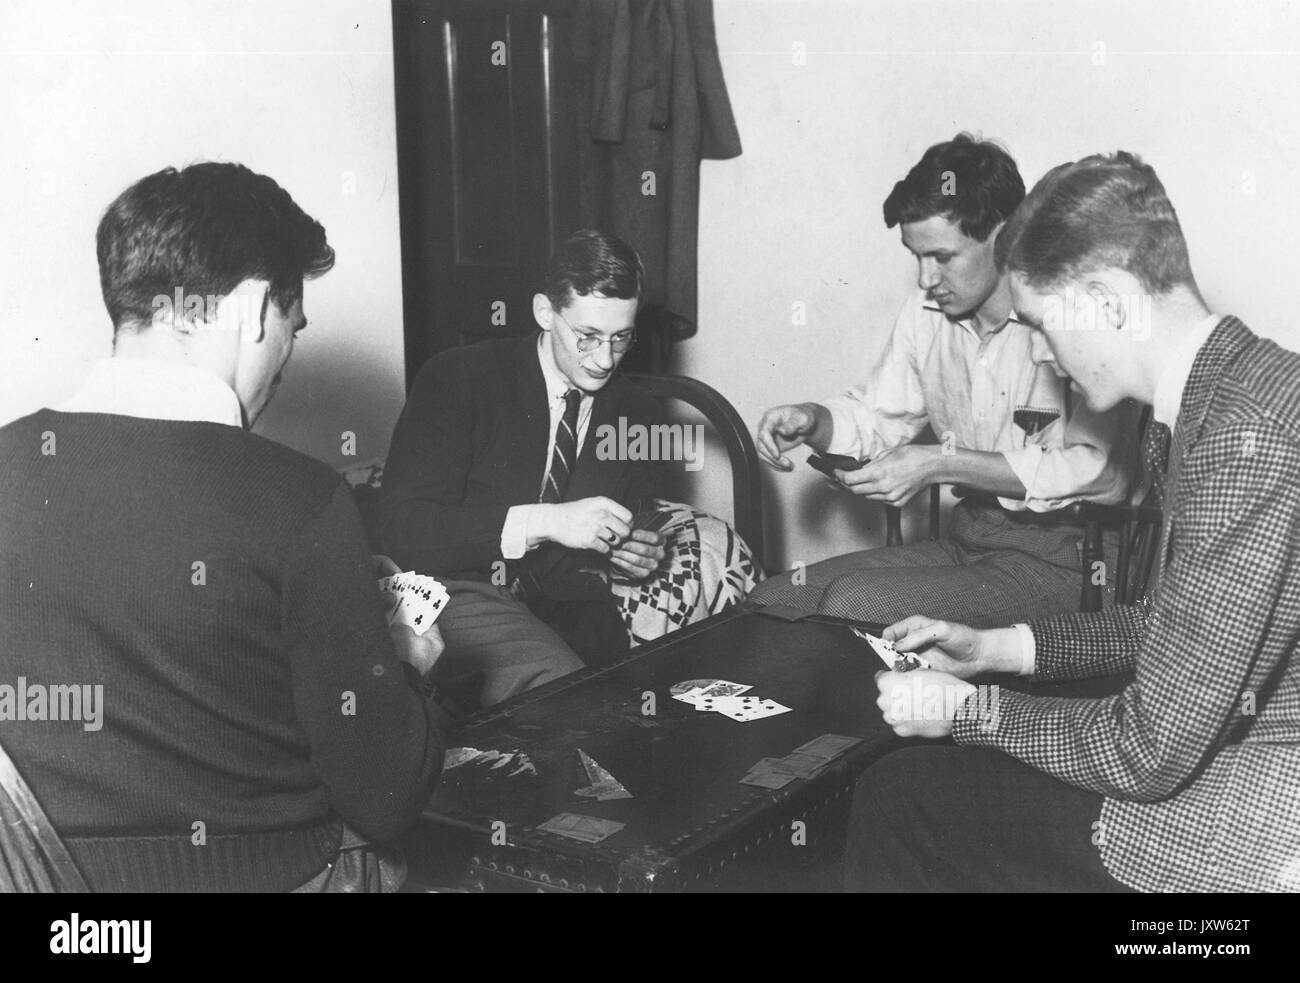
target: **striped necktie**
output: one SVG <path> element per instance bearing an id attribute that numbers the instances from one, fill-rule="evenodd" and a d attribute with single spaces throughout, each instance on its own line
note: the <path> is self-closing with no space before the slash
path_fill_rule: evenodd
<path id="1" fill-rule="evenodd" d="M 564 396 L 566 407 L 555 433 L 555 445 L 545 483 L 539 502 L 553 504 L 561 502 L 566 488 L 575 467 L 577 454 L 577 436 L 579 409 L 582 393 L 576 388 L 567 390 Z"/>

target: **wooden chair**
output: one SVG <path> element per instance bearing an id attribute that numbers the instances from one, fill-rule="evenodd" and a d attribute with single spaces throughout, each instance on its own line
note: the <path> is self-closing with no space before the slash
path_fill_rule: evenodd
<path id="1" fill-rule="evenodd" d="M 87 893 L 89 888 L 35 796 L 4 749 L 0 745 L 0 893 Z"/>
<path id="2" fill-rule="evenodd" d="M 749 547 L 754 557 L 762 564 L 764 547 L 761 479 L 758 453 L 748 427 L 730 402 L 712 387 L 693 378 L 670 375 L 654 375 L 628 372 L 624 376 L 658 399 L 675 399 L 690 405 L 704 416 L 723 442 L 731 468 L 733 511 L 733 527 Z"/>
<path id="3" fill-rule="evenodd" d="M 1094 563 L 1103 562 L 1103 539 L 1106 529 L 1117 529 L 1119 534 L 1118 568 L 1115 572 L 1116 603 L 1133 604 L 1145 594 L 1153 566 L 1161 532 L 1161 510 L 1153 504 L 1153 495 L 1149 492 L 1140 505 L 1104 505 L 1088 501 L 1077 502 L 1053 514 L 1052 519 L 1078 524 L 1083 532 L 1080 612 L 1100 611 L 1102 607 L 1102 586 L 1093 582 Z M 940 484 L 929 487 L 929 539 L 938 540 L 940 533 Z M 902 545 L 901 524 L 901 508 L 886 505 L 887 546 Z M 955 486 L 954 490 L 960 497 L 997 505 L 995 496 Z M 1145 407 L 1139 422 L 1139 436 L 1143 435 L 1150 418 L 1150 407 Z"/>

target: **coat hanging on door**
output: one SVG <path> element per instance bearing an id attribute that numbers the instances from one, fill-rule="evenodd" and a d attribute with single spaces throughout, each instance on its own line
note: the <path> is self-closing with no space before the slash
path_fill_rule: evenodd
<path id="1" fill-rule="evenodd" d="M 695 333 L 697 311 L 697 244 L 700 159 L 728 159 L 741 154 L 740 140 L 724 82 L 716 44 L 712 0 L 583 0 L 578 12 L 577 59 L 584 72 L 584 106 L 579 105 L 581 127 L 589 129 L 581 141 L 581 208 L 584 224 L 598 226 L 627 240 L 638 249 L 647 270 L 647 309 L 671 325 L 672 341 Z"/>

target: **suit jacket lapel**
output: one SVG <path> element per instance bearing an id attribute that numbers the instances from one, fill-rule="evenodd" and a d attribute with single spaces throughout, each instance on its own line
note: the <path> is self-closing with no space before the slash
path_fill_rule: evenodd
<path id="1" fill-rule="evenodd" d="M 1180 478 L 1186 456 L 1200 439 L 1214 395 L 1225 368 L 1234 361 L 1252 340 L 1252 336 L 1243 323 L 1234 317 L 1229 316 L 1222 319 L 1212 332 L 1194 361 L 1180 403 L 1179 415 L 1173 431 L 1165 485 L 1166 491 L 1158 563 L 1161 569 L 1172 560 L 1172 528 L 1185 494 Z"/>
<path id="2" fill-rule="evenodd" d="M 537 353 L 537 337 L 535 333 L 520 339 L 515 352 L 515 387 L 516 408 L 520 417 L 515 433 L 515 453 L 510 456 L 519 463 L 518 480 L 527 490 L 529 501 L 537 501 L 549 462 L 545 455 L 550 439 L 550 411 L 545 383 Z"/>

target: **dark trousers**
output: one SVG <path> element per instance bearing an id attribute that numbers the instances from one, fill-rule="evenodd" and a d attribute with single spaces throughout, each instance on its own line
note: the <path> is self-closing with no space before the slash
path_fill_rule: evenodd
<path id="1" fill-rule="evenodd" d="M 846 889 L 850 891 L 901 892 L 1120 892 L 1129 890 L 1106 872 L 1095 844 L 1103 797 L 1063 783 L 998 751 L 942 744 L 907 747 L 885 756 L 861 775 L 855 791 L 846 852 Z"/>
<path id="2" fill-rule="evenodd" d="M 559 635 L 503 589 L 483 582 L 448 580 L 443 582 L 451 597 L 437 622 L 447 647 L 434 672 L 442 689 L 464 687 L 467 678 L 482 675 L 476 703 L 484 708 L 583 668 L 583 663 Z"/>
<path id="3" fill-rule="evenodd" d="M 889 624 L 918 613 L 981 627 L 993 627 L 1078 611 L 1082 588 L 1079 526 L 1047 523 L 967 499 L 954 508 L 945 539 L 850 553 L 812 564 L 800 572 L 798 584 L 790 572 L 770 577 L 748 596 L 753 603 L 789 605 L 808 612 Z M 1112 531 L 1104 540 L 1106 571 L 1117 570 L 1118 539 Z M 1103 604 L 1109 604 L 1114 593 L 1103 590 Z"/>

